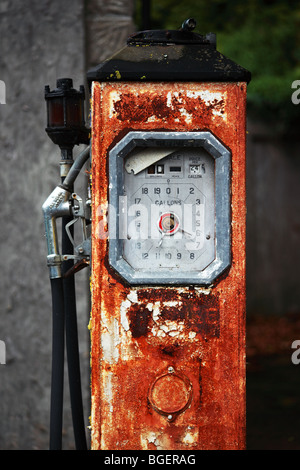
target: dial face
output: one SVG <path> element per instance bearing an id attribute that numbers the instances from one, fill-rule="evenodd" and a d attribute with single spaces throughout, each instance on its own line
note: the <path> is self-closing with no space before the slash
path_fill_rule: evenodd
<path id="1" fill-rule="evenodd" d="M 157 131 L 129 131 L 109 152 L 109 194 L 108 219 L 109 238 L 108 247 L 108 260 L 111 267 L 127 282 L 132 285 L 210 285 L 231 263 L 230 186 L 230 169 L 231 153 L 210 131 L 189 132 Z"/>
<path id="2" fill-rule="evenodd" d="M 215 258 L 215 160 L 206 150 L 201 147 L 195 148 L 181 148 L 169 152 L 165 157 L 154 162 L 150 152 L 141 171 L 126 171 L 131 155 L 124 159 L 123 215 L 120 219 L 120 231 L 123 235 L 122 246 L 122 257 L 134 270 L 152 272 L 154 276 L 159 273 L 171 276 L 177 273 L 200 271 L 206 268 Z"/>

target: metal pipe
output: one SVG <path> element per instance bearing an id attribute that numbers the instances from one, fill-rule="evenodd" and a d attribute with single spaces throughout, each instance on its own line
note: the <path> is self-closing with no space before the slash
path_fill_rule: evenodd
<path id="1" fill-rule="evenodd" d="M 61 186 L 57 186 L 44 203 L 42 207 L 43 212 L 48 254 L 47 259 L 47 263 L 49 270 L 50 279 L 58 278 L 62 277 L 61 267 L 62 261 L 59 251 L 57 235 L 56 218 L 71 214 L 70 213 L 70 205 L 69 201 L 71 193 Z"/>
<path id="2" fill-rule="evenodd" d="M 69 216 L 71 207 L 69 202 L 73 187 L 74 182 L 86 161 L 88 160 L 90 152 L 90 145 L 85 150 L 81 152 L 74 162 L 69 171 L 62 184 L 56 187 L 44 203 L 42 207 L 44 218 L 48 254 L 47 258 L 47 262 L 50 272 L 50 278 L 58 278 L 62 276 L 61 268 L 62 260 L 59 252 L 57 236 L 56 219 L 59 217 Z"/>

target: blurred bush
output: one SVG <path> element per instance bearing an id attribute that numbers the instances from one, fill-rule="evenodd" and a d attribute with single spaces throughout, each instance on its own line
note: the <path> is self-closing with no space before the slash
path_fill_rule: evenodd
<path id="1" fill-rule="evenodd" d="M 291 98 L 293 92 L 292 85 L 293 81 L 300 80 L 300 3 L 296 1 L 272 0 L 251 0 L 247 2 L 216 0 L 207 1 L 201 0 L 187 0 L 176 2 L 172 0 L 152 0 L 151 7 L 151 29 L 178 29 L 185 18 L 194 17 L 198 23 L 195 32 L 204 34 L 211 32 L 217 33 L 217 48 L 223 54 L 247 69 L 252 73 L 252 79 L 248 88 L 248 111 L 250 117 L 269 123 L 273 127 L 274 131 L 283 133 L 296 132 L 300 122 L 300 107 L 292 103 Z M 141 12 L 140 7 L 137 3 L 135 18 L 137 25 L 141 24 Z"/>

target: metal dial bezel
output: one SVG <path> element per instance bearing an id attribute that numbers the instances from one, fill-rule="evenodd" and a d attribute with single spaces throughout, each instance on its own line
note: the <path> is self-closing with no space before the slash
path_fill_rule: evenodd
<path id="1" fill-rule="evenodd" d="M 121 277 L 131 285 L 189 285 L 208 286 L 231 265 L 231 239 L 230 194 L 231 153 L 210 131 L 196 132 L 167 132 L 145 131 L 130 131 L 109 151 L 109 204 L 113 209 L 114 214 L 118 214 L 119 200 L 119 195 L 122 195 L 124 180 L 124 160 L 135 147 L 187 147 L 202 147 L 215 159 L 215 239 L 216 255 L 214 260 L 204 269 L 200 271 L 183 272 L 171 277 L 169 273 L 133 269 L 122 256 L 122 240 L 112 235 L 119 234 L 119 217 L 112 218 L 108 213 L 109 241 L 109 264 Z"/>

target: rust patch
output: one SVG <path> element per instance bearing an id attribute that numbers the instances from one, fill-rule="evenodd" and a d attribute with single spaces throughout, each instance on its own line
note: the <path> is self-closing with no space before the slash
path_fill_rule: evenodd
<path id="1" fill-rule="evenodd" d="M 155 93 L 140 94 L 124 93 L 120 95 L 120 99 L 114 102 L 114 110 L 113 112 L 118 120 L 123 121 L 137 122 L 141 123 L 146 122 L 150 119 L 160 120 L 167 120 L 169 124 L 186 121 L 186 115 L 190 115 L 194 121 L 200 119 L 205 122 L 211 121 L 213 117 L 213 111 L 217 111 L 221 114 L 224 114 L 225 104 L 223 99 L 215 99 L 208 105 L 200 96 L 196 97 L 188 97 L 179 92 L 177 95 L 168 96 L 163 94 L 159 95 Z"/>
<path id="2" fill-rule="evenodd" d="M 148 291 L 139 291 L 138 297 L 140 301 L 131 305 L 128 311 L 129 324 L 132 335 L 135 339 L 148 334 L 150 329 L 157 323 L 162 324 L 170 322 L 177 322 L 183 324 L 186 331 L 193 331 L 203 337 L 219 337 L 220 331 L 220 324 L 219 301 L 218 296 L 197 295 L 199 296 L 192 295 L 189 292 L 176 295 L 176 291 L 172 290 L 163 289 L 151 291 L 151 297 L 145 294 Z M 149 298 L 151 298 L 151 306 L 156 303 L 159 303 L 159 315 L 156 322 L 155 322 L 151 308 L 149 310 Z"/>
<path id="3" fill-rule="evenodd" d="M 161 346 L 160 347 L 161 352 L 165 355 L 172 357 L 176 357 L 181 352 L 180 347 L 180 345 L 176 342 L 172 344 L 165 344 Z"/>
<path id="4" fill-rule="evenodd" d="M 209 307 L 203 306 L 198 309 L 193 305 L 192 305 L 189 311 L 188 316 L 188 328 L 192 330 L 196 331 L 203 336 L 208 337 L 219 337 L 220 333 L 220 318 L 219 307 Z"/>
<path id="5" fill-rule="evenodd" d="M 133 338 L 138 338 L 142 336 L 146 336 L 148 332 L 148 326 L 151 319 L 151 315 L 148 309 L 138 304 L 133 304 L 130 309 L 128 314 L 129 318 L 129 323 L 131 332 Z"/>
<path id="6" fill-rule="evenodd" d="M 124 121 L 129 119 L 134 122 L 146 122 L 151 116 L 155 116 L 158 118 L 169 118 L 172 112 L 171 108 L 167 106 L 167 98 L 162 96 L 146 94 L 148 95 L 134 95 L 130 93 L 124 93 L 120 95 L 120 99 L 114 103 L 114 107 L 117 119 Z"/>
<path id="7" fill-rule="evenodd" d="M 187 376 L 176 373 L 173 367 L 169 367 L 167 372 L 156 377 L 150 388 L 149 395 L 149 400 L 152 407 L 159 413 L 166 416 L 170 422 L 174 420 L 178 414 L 183 412 L 190 404 L 192 397 L 192 385 Z"/>

